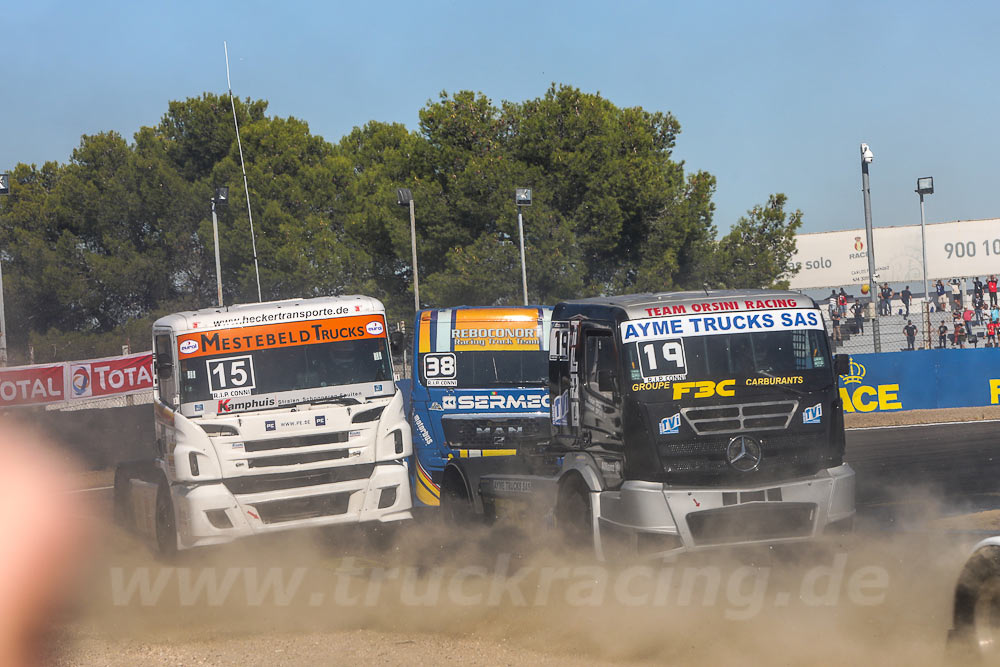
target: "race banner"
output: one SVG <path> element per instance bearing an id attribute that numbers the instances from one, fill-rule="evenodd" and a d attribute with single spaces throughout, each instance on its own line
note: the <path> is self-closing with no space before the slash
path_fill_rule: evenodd
<path id="1" fill-rule="evenodd" d="M 152 371 L 152 352 L 138 354 L 68 363 L 69 387 L 69 399 L 74 400 L 104 397 L 153 389 Z"/>
<path id="2" fill-rule="evenodd" d="M 13 367 L 0 369 L 0 408 L 7 407 L 42 404 L 66 400 L 65 364 L 60 364 Z"/>

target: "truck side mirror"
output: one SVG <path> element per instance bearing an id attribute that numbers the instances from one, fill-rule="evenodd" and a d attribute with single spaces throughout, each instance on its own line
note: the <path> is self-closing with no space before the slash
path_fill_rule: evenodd
<path id="1" fill-rule="evenodd" d="M 159 379 L 164 380 L 169 379 L 172 375 L 173 368 L 173 364 L 169 362 L 157 362 L 156 367 L 156 372 Z"/>
<path id="2" fill-rule="evenodd" d="M 403 332 L 399 331 L 392 331 L 389 336 L 390 349 L 393 355 L 398 355 L 402 353 L 405 343 L 405 336 Z"/>
<path id="3" fill-rule="evenodd" d="M 598 383 L 598 390 L 603 393 L 613 393 L 617 390 L 614 371 L 605 369 L 607 370 L 599 370 L 597 375 Z"/>
<path id="4" fill-rule="evenodd" d="M 834 370 L 837 376 L 850 374 L 850 355 L 846 354 L 836 354 L 834 357 Z"/>

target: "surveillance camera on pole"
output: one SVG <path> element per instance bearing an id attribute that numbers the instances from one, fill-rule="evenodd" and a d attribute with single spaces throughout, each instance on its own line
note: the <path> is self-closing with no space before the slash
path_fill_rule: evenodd
<path id="1" fill-rule="evenodd" d="M 522 273 L 522 284 L 524 305 L 528 306 L 525 258 L 523 224 L 522 207 L 531 205 L 532 192 L 530 188 L 515 188 L 515 202 L 517 206 L 518 214 L 518 222 L 520 241 L 520 254 Z"/>
<path id="2" fill-rule="evenodd" d="M 869 275 L 869 283 L 872 287 L 873 292 L 872 297 L 874 303 L 874 296 L 876 292 L 876 282 L 879 276 L 876 274 L 874 254 L 869 178 L 869 165 L 873 160 L 873 154 L 868 144 L 861 143 L 860 148 L 862 172 L 862 183 L 867 243 L 867 255 Z M 881 352 L 881 345 L 879 327 L 878 312 L 873 319 L 871 325 L 873 336 L 874 352 Z"/>

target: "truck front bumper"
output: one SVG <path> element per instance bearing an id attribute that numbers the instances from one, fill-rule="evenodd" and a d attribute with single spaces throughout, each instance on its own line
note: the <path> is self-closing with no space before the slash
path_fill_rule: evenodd
<path id="1" fill-rule="evenodd" d="M 595 545 L 602 556 L 610 539 L 626 540 L 641 556 L 669 555 L 678 551 L 714 548 L 721 545 L 763 544 L 809 540 L 828 532 L 851 528 L 855 513 L 855 473 L 848 464 L 824 470 L 810 477 L 753 486 L 698 488 L 677 488 L 654 482 L 626 481 L 619 490 L 594 494 Z"/>
<path id="2" fill-rule="evenodd" d="M 410 518 L 411 501 L 408 472 L 405 461 L 395 461 L 323 471 L 307 471 L 316 484 L 289 487 L 290 476 L 255 477 L 249 476 L 199 484 L 176 484 L 170 488 L 176 517 L 179 547 L 183 549 L 227 542 L 245 536 L 302 528 L 361 522 L 391 522 Z"/>

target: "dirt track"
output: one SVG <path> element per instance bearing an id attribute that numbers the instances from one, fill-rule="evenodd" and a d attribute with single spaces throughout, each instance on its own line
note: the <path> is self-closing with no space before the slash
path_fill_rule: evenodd
<path id="1" fill-rule="evenodd" d="M 890 536 L 860 533 L 843 542 L 792 552 L 741 552 L 661 564 L 620 563 L 606 569 L 584 555 L 540 551 L 536 545 L 547 540 L 475 532 L 458 537 L 427 525 L 406 526 L 388 551 L 373 550 L 356 531 L 292 534 L 276 539 L 254 540 L 186 554 L 172 563 L 157 563 L 143 544 L 109 526 L 71 613 L 50 640 L 52 662 L 59 665 L 162 665 L 381 664 L 636 664 L 669 662 L 687 664 L 773 663 L 796 664 L 867 663 L 941 664 L 954 581 L 971 541 L 945 532 L 970 525 L 937 517 L 948 508 L 933 508 L 919 531 Z M 911 424 L 1000 418 L 1000 409 L 906 412 Z M 273 589 L 253 600 L 252 586 L 274 573 L 284 582 L 300 583 L 284 598 Z M 893 424 L 903 415 L 848 415 L 849 428 Z M 155 590 L 157 581 L 165 582 L 160 593 L 142 600 L 141 586 L 126 590 L 140 576 Z M 996 517 L 984 514 L 978 527 L 994 525 Z M 852 581 L 860 585 L 861 596 L 851 594 Z M 513 594 L 502 586 L 514 580 Z"/>

